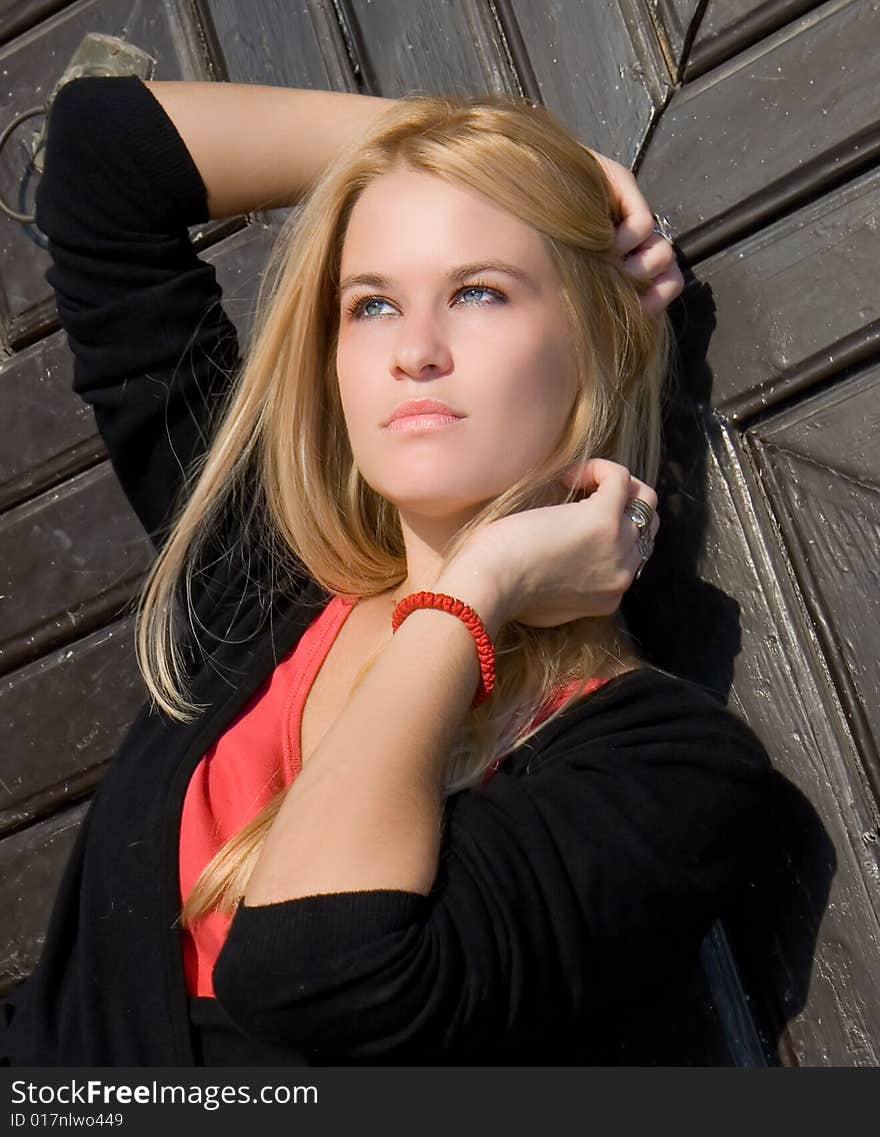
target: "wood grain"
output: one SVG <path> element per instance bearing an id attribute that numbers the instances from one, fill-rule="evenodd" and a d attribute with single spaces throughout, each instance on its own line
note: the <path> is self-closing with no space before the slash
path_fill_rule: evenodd
<path id="1" fill-rule="evenodd" d="M 875 164 L 880 153 L 880 26 L 871 0 L 831 0 L 676 92 L 655 129 L 639 171 L 640 183 L 656 210 L 669 216 L 681 250 L 692 263 Z"/>

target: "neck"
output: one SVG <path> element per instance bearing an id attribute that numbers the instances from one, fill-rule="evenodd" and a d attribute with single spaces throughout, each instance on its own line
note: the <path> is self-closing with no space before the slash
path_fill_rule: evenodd
<path id="1" fill-rule="evenodd" d="M 460 530 L 475 514 L 477 507 L 473 507 L 456 515 L 439 517 L 426 517 L 400 511 L 399 515 L 406 553 L 407 573 L 406 579 L 394 588 L 382 594 L 383 601 L 392 608 L 404 597 L 416 591 L 432 591 L 443 567 L 443 559 L 450 544 Z"/>

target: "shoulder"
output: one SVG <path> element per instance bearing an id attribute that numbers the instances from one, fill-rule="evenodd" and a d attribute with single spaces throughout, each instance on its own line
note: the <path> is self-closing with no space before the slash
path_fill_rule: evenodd
<path id="1" fill-rule="evenodd" d="M 771 771 L 771 764 L 763 744 L 746 722 L 724 704 L 720 697 L 698 684 L 647 665 L 622 673 L 606 682 L 600 689 L 569 704 L 560 715 L 530 740 L 531 756 L 518 772 L 531 772 L 559 761 L 577 764 L 596 760 L 600 757 L 643 764 L 663 764 L 680 767 L 710 767 L 757 778 Z"/>

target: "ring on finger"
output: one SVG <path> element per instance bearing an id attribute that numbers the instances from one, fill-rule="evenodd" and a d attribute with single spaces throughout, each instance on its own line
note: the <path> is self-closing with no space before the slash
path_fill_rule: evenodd
<path id="1" fill-rule="evenodd" d="M 650 533 L 654 512 L 653 508 L 641 499 L 633 498 L 628 502 L 624 512 L 627 517 L 635 524 L 638 530 L 638 545 L 641 561 L 634 579 L 638 579 L 653 551 L 654 543 Z"/>
<path id="2" fill-rule="evenodd" d="M 640 537 L 639 548 L 641 559 L 640 563 L 634 575 L 634 580 L 639 580 L 643 570 L 653 551 L 653 542 L 650 538 L 644 546 Z"/>
<path id="3" fill-rule="evenodd" d="M 655 222 L 652 232 L 657 234 L 672 243 L 674 239 L 670 222 L 668 217 L 653 213 L 652 215 Z"/>
<path id="4" fill-rule="evenodd" d="M 640 535 L 649 533 L 655 511 L 648 503 L 641 499 L 635 497 L 629 500 L 625 508 L 625 515 L 631 519 L 637 527 Z"/>

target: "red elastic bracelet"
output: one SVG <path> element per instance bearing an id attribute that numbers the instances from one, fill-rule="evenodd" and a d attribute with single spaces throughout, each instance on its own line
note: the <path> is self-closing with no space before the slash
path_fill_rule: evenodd
<path id="1" fill-rule="evenodd" d="M 395 632 L 406 617 L 417 608 L 434 608 L 447 612 L 460 618 L 470 630 L 476 645 L 479 659 L 481 675 L 480 686 L 472 704 L 472 709 L 480 706 L 490 695 L 495 683 L 495 652 L 490 638 L 480 618 L 473 608 L 462 601 L 448 595 L 426 591 L 421 591 L 407 595 L 399 601 L 392 614 L 392 631 Z"/>

